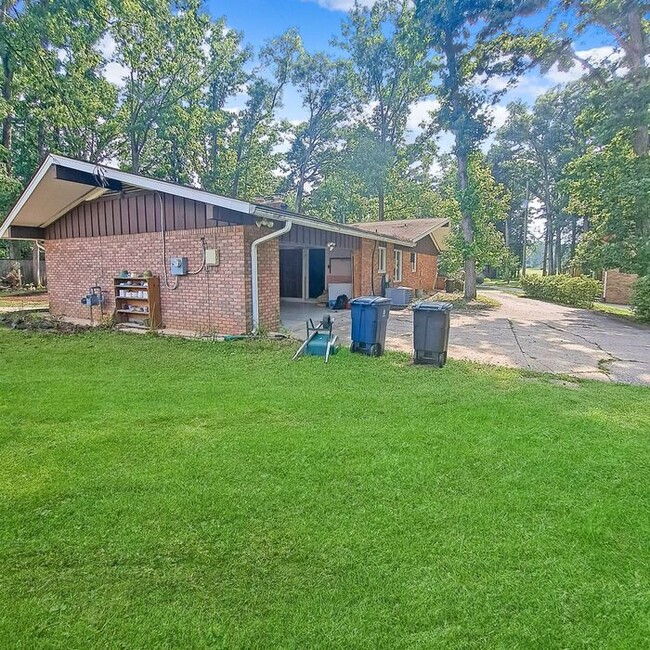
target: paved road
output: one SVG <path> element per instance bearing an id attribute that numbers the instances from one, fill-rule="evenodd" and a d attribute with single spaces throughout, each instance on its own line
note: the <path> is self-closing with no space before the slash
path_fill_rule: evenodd
<path id="1" fill-rule="evenodd" d="M 502 304 L 498 309 L 475 312 L 452 313 L 449 353 L 451 358 L 472 360 L 487 363 L 610 381 L 650 385 L 650 328 L 637 325 L 593 311 L 567 307 L 519 297 L 492 290 L 488 293 Z M 412 314 L 409 310 L 391 312 L 387 335 L 387 349 L 411 351 Z M 284 325 L 298 336 L 304 337 L 305 307 L 291 306 L 285 311 L 283 306 Z M 343 342 L 349 342 L 349 312 L 332 312 L 336 331 Z M 314 306 L 306 312 L 315 318 L 320 318 L 325 310 Z"/>

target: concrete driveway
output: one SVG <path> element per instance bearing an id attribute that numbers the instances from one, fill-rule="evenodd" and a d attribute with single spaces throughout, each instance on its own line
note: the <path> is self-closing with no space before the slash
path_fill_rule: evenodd
<path id="1" fill-rule="evenodd" d="M 609 381 L 650 385 L 650 328 L 637 325 L 593 311 L 562 306 L 518 297 L 507 293 L 491 290 L 488 294 L 502 303 L 498 309 L 473 312 L 452 312 L 449 352 L 450 357 L 500 365 Z M 305 337 L 304 319 L 311 316 L 318 321 L 324 313 L 331 313 L 335 323 L 335 330 L 343 344 L 349 344 L 350 311 L 330 312 L 323 308 L 296 303 L 283 303 L 282 316 L 284 326 L 300 339 Z M 412 313 L 408 310 L 390 312 L 386 345 L 388 349 L 411 352 Z"/>

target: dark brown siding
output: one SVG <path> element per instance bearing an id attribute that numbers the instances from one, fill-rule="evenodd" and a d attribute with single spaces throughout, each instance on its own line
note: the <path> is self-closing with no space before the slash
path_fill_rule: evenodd
<path id="1" fill-rule="evenodd" d="M 435 245 L 431 237 L 427 236 L 419 241 L 414 250 L 413 248 L 407 249 L 411 251 L 415 250 L 415 252 L 419 253 L 423 253 L 431 255 L 439 255 L 440 252 Z"/>
<path id="2" fill-rule="evenodd" d="M 340 233 L 332 232 L 298 225 L 294 225 L 290 231 L 280 239 L 281 244 L 285 244 L 308 247 L 316 247 L 325 248 L 329 242 L 334 242 L 338 248 L 350 250 L 356 250 L 359 246 L 360 238 Z"/>
<path id="3" fill-rule="evenodd" d="M 161 211 L 160 200 L 156 194 L 143 192 L 123 197 L 116 195 L 80 204 L 48 227 L 46 231 L 46 239 L 57 239 L 135 234 L 161 231 Z M 218 225 L 237 223 L 244 224 L 253 222 L 249 216 L 191 200 L 163 194 L 166 230 L 181 230 L 214 227 Z"/>

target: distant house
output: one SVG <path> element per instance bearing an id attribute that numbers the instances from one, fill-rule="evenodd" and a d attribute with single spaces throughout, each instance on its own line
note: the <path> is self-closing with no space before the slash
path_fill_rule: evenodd
<path id="1" fill-rule="evenodd" d="M 443 218 L 342 225 L 302 215 L 271 205 L 248 202 L 83 161 L 52 155 L 46 158 L 0 228 L 0 238 L 45 240 L 50 306 L 54 315 L 87 318 L 89 309 L 80 302 L 91 286 L 99 286 L 106 296 L 105 311 L 115 310 L 114 279 L 123 269 L 140 274 L 148 270 L 160 279 L 160 319 L 166 328 L 229 334 L 279 328 L 282 301 L 313 301 L 324 293 L 349 295 L 381 294 L 383 278 L 395 285 L 431 291 L 436 281 L 438 253 L 443 249 L 450 222 Z M 172 257 L 178 261 L 172 270 Z"/>

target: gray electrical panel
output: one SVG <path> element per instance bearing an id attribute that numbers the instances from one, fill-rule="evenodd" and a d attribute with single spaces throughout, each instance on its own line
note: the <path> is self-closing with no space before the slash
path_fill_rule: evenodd
<path id="1" fill-rule="evenodd" d="M 182 276 L 187 275 L 188 269 L 188 257 L 171 257 L 170 262 L 170 272 L 172 276 Z"/>

